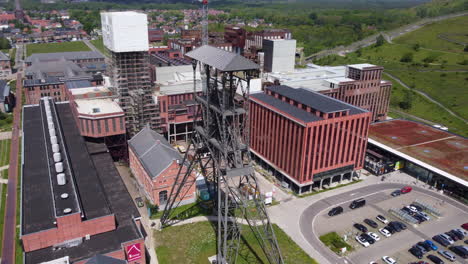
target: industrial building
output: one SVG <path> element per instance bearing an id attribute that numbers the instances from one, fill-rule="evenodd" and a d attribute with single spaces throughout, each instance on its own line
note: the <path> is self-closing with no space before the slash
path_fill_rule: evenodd
<path id="1" fill-rule="evenodd" d="M 245 50 L 249 50 L 254 49 L 259 50 L 263 49 L 263 40 L 266 39 L 291 39 L 292 37 L 291 33 L 289 30 L 285 29 L 264 29 L 264 30 L 253 32 L 247 33 L 246 39 L 245 42 Z"/>
<path id="2" fill-rule="evenodd" d="M 377 175 L 381 175 L 396 170 L 401 170 L 439 190 L 443 190 L 447 194 L 457 198 L 468 199 L 468 140 L 461 136 L 427 125 L 413 121 L 395 119 L 371 124 L 369 131 L 368 148 L 366 156 L 366 169 Z"/>
<path id="3" fill-rule="evenodd" d="M 169 196 L 177 175 L 179 174 L 180 164 L 183 158 L 177 150 L 172 147 L 164 137 L 148 127 L 145 127 L 131 139 L 129 141 L 129 146 L 130 168 L 138 183 L 140 192 L 143 193 L 150 202 L 161 207 L 165 205 L 168 200 Z M 187 181 L 182 190 L 178 199 L 181 205 L 192 203 L 196 201 L 196 185 L 192 183 L 197 179 L 194 172 L 191 179 Z M 184 166 L 181 171 L 182 175 L 185 174 L 186 167 Z"/>
<path id="4" fill-rule="evenodd" d="M 105 144 L 87 140 L 81 136 L 68 103 L 55 102 L 52 98 L 43 97 L 38 105 L 26 105 L 23 110 L 23 137 L 21 193 L 21 220 L 20 237 L 24 251 L 24 263 L 33 264 L 57 260 L 57 263 L 85 263 L 97 255 L 104 255 L 114 258 L 125 260 L 129 263 L 145 263 L 145 249 L 139 213 L 116 168 Z"/>
<path id="5" fill-rule="evenodd" d="M 296 89 L 286 86 L 267 86 L 264 92 L 250 94 L 250 143 L 251 151 L 258 162 L 272 172 L 282 183 L 298 193 L 311 191 L 316 188 L 320 189 L 337 181 L 341 182 L 345 178 L 352 179 L 355 171 L 361 169 L 364 164 L 364 158 L 367 142 L 368 129 L 371 116 L 370 112 L 316 92 L 303 89 Z"/>
<path id="6" fill-rule="evenodd" d="M 265 79 L 271 83 L 285 85 L 295 88 L 301 88 L 321 93 L 372 112 L 372 121 L 381 121 L 386 119 L 389 107 L 392 83 L 382 79 L 383 67 L 370 64 L 358 64 L 333 67 L 313 65 L 306 69 L 298 69 L 292 72 L 281 72 L 267 73 Z"/>
<path id="7" fill-rule="evenodd" d="M 119 104 L 125 112 L 126 128 L 130 136 L 134 135 L 148 124 L 153 128 L 158 128 L 159 119 L 155 103 L 153 99 L 153 88 L 151 84 L 149 61 L 149 53 L 147 15 L 142 13 L 130 11 L 126 12 L 109 12 L 101 13 L 101 17 L 103 40 L 105 47 L 109 50 L 111 59 L 111 64 L 108 71 L 110 75 L 113 89 L 118 96 Z"/>
<path id="8" fill-rule="evenodd" d="M 80 51 L 76 52 L 69 52 L 47 53 L 39 53 L 33 54 L 26 58 L 25 62 L 26 66 L 30 66 L 34 63 L 45 63 L 61 61 L 68 61 L 72 62 L 80 67 L 83 71 L 87 73 L 94 74 L 100 72 L 104 72 L 106 69 L 105 58 L 101 53 L 94 51 Z"/>
<path id="9" fill-rule="evenodd" d="M 296 40 L 292 39 L 263 39 L 264 65 L 264 72 L 293 72 L 295 68 Z"/>

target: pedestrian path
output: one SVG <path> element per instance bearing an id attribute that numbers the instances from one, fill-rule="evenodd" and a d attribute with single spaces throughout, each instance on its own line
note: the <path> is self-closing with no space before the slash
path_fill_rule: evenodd
<path id="1" fill-rule="evenodd" d="M 5 165 L 0 167 L 0 171 L 1 171 L 5 170 L 9 168 L 9 165 Z"/>
<path id="2" fill-rule="evenodd" d="M 0 140 L 11 139 L 12 135 L 12 132 L 10 131 L 6 131 L 8 132 L 0 132 Z"/>

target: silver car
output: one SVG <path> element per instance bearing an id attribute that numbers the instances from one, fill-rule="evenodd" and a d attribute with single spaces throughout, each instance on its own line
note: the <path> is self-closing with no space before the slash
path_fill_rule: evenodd
<path id="1" fill-rule="evenodd" d="M 451 261 L 455 261 L 456 258 L 455 255 L 454 256 L 451 252 L 444 250 L 439 250 L 438 253 L 447 259 Z"/>

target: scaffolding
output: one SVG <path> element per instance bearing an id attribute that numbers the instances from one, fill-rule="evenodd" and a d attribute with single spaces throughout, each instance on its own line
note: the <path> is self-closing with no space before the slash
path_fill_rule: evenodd
<path id="1" fill-rule="evenodd" d="M 141 130 L 145 126 L 149 124 L 152 129 L 157 129 L 159 126 L 159 115 L 152 95 L 153 91 L 150 78 L 149 65 L 149 55 L 147 51 L 129 52 L 117 52 L 109 51 L 111 55 L 111 60 L 109 72 L 112 78 L 113 85 L 112 86 L 119 98 L 119 103 L 125 113 L 126 121 L 126 127 L 127 131 L 131 137 Z"/>

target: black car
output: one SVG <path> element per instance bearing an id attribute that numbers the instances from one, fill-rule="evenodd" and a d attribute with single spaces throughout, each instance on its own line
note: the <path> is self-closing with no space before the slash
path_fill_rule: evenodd
<path id="1" fill-rule="evenodd" d="M 443 260 L 438 257 L 434 255 L 429 255 L 426 257 L 434 263 L 437 264 L 445 264 Z"/>
<path id="2" fill-rule="evenodd" d="M 424 242 L 418 242 L 417 245 L 424 248 L 426 252 L 428 252 L 432 250 L 431 246 L 428 244 Z"/>
<path id="3" fill-rule="evenodd" d="M 433 240 L 446 247 L 451 244 L 450 243 L 449 241 L 448 241 L 444 238 L 439 235 L 437 235 L 433 237 Z"/>
<path id="4" fill-rule="evenodd" d="M 407 228 L 407 226 L 403 223 L 399 221 L 395 221 L 395 223 L 399 226 L 401 230 L 406 230 Z"/>
<path id="5" fill-rule="evenodd" d="M 451 246 L 453 247 L 449 247 L 449 249 L 459 256 L 463 258 L 464 259 L 468 258 L 468 250 L 462 246 Z"/>
<path id="6" fill-rule="evenodd" d="M 351 203 L 349 207 L 352 209 L 356 209 L 362 207 L 366 204 L 366 200 L 364 199 L 359 199 L 355 200 Z"/>
<path id="7" fill-rule="evenodd" d="M 407 213 L 408 213 L 408 214 L 413 216 L 414 214 L 415 213 L 408 208 L 407 207 L 403 207 L 401 210 Z"/>
<path id="8" fill-rule="evenodd" d="M 378 226 L 378 224 L 374 221 L 370 219 L 365 219 L 364 221 L 365 223 L 373 228 L 377 228 Z"/>
<path id="9" fill-rule="evenodd" d="M 328 212 L 329 217 L 330 216 L 334 216 L 342 213 L 343 212 L 343 208 L 340 206 L 337 207 L 333 208 Z"/>
<path id="10" fill-rule="evenodd" d="M 356 222 L 353 226 L 357 229 L 362 232 L 368 232 L 368 230 L 364 225 L 357 223 Z"/>
<path id="11" fill-rule="evenodd" d="M 419 215 L 415 214 L 411 216 L 418 221 L 418 224 L 422 224 L 421 223 L 427 220 L 423 217 Z"/>
<path id="12" fill-rule="evenodd" d="M 459 240 L 458 236 L 451 231 L 449 231 L 444 234 L 448 235 L 451 239 L 452 237 L 452 240 L 456 242 L 457 241 Z"/>
<path id="13" fill-rule="evenodd" d="M 401 195 L 401 190 L 396 190 L 392 192 L 391 195 L 391 196 L 395 197 Z"/>
<path id="14" fill-rule="evenodd" d="M 425 247 L 422 246 L 418 244 L 414 245 L 415 248 L 417 248 L 424 254 L 428 252 L 425 248 Z"/>
<path id="15" fill-rule="evenodd" d="M 396 232 L 400 232 L 402 230 L 400 226 L 397 222 L 393 221 L 389 223 L 389 227 L 390 225 Z"/>
<path id="16" fill-rule="evenodd" d="M 420 211 L 420 212 L 424 210 L 424 208 L 418 205 L 414 204 L 409 204 L 414 207 L 419 211 Z"/>
<path id="17" fill-rule="evenodd" d="M 454 230 L 449 231 L 456 236 L 458 236 L 456 237 L 460 240 L 464 239 L 465 235 L 464 237 L 464 234 L 459 231 L 454 229 Z"/>
<path id="18" fill-rule="evenodd" d="M 365 233 L 364 233 L 362 235 L 361 233 L 361 238 L 362 238 L 366 241 L 370 243 L 368 244 L 373 244 L 375 243 L 375 239 L 374 239 L 369 235 Z"/>
<path id="19" fill-rule="evenodd" d="M 395 228 L 394 229 L 393 225 L 389 225 L 391 224 L 388 225 L 384 228 L 386 229 L 392 234 L 396 233 L 397 232 Z"/>
<path id="20" fill-rule="evenodd" d="M 418 248 L 413 246 L 413 247 L 409 249 L 409 252 L 417 258 L 419 259 L 423 259 L 422 258 L 424 255 L 422 251 Z"/>

